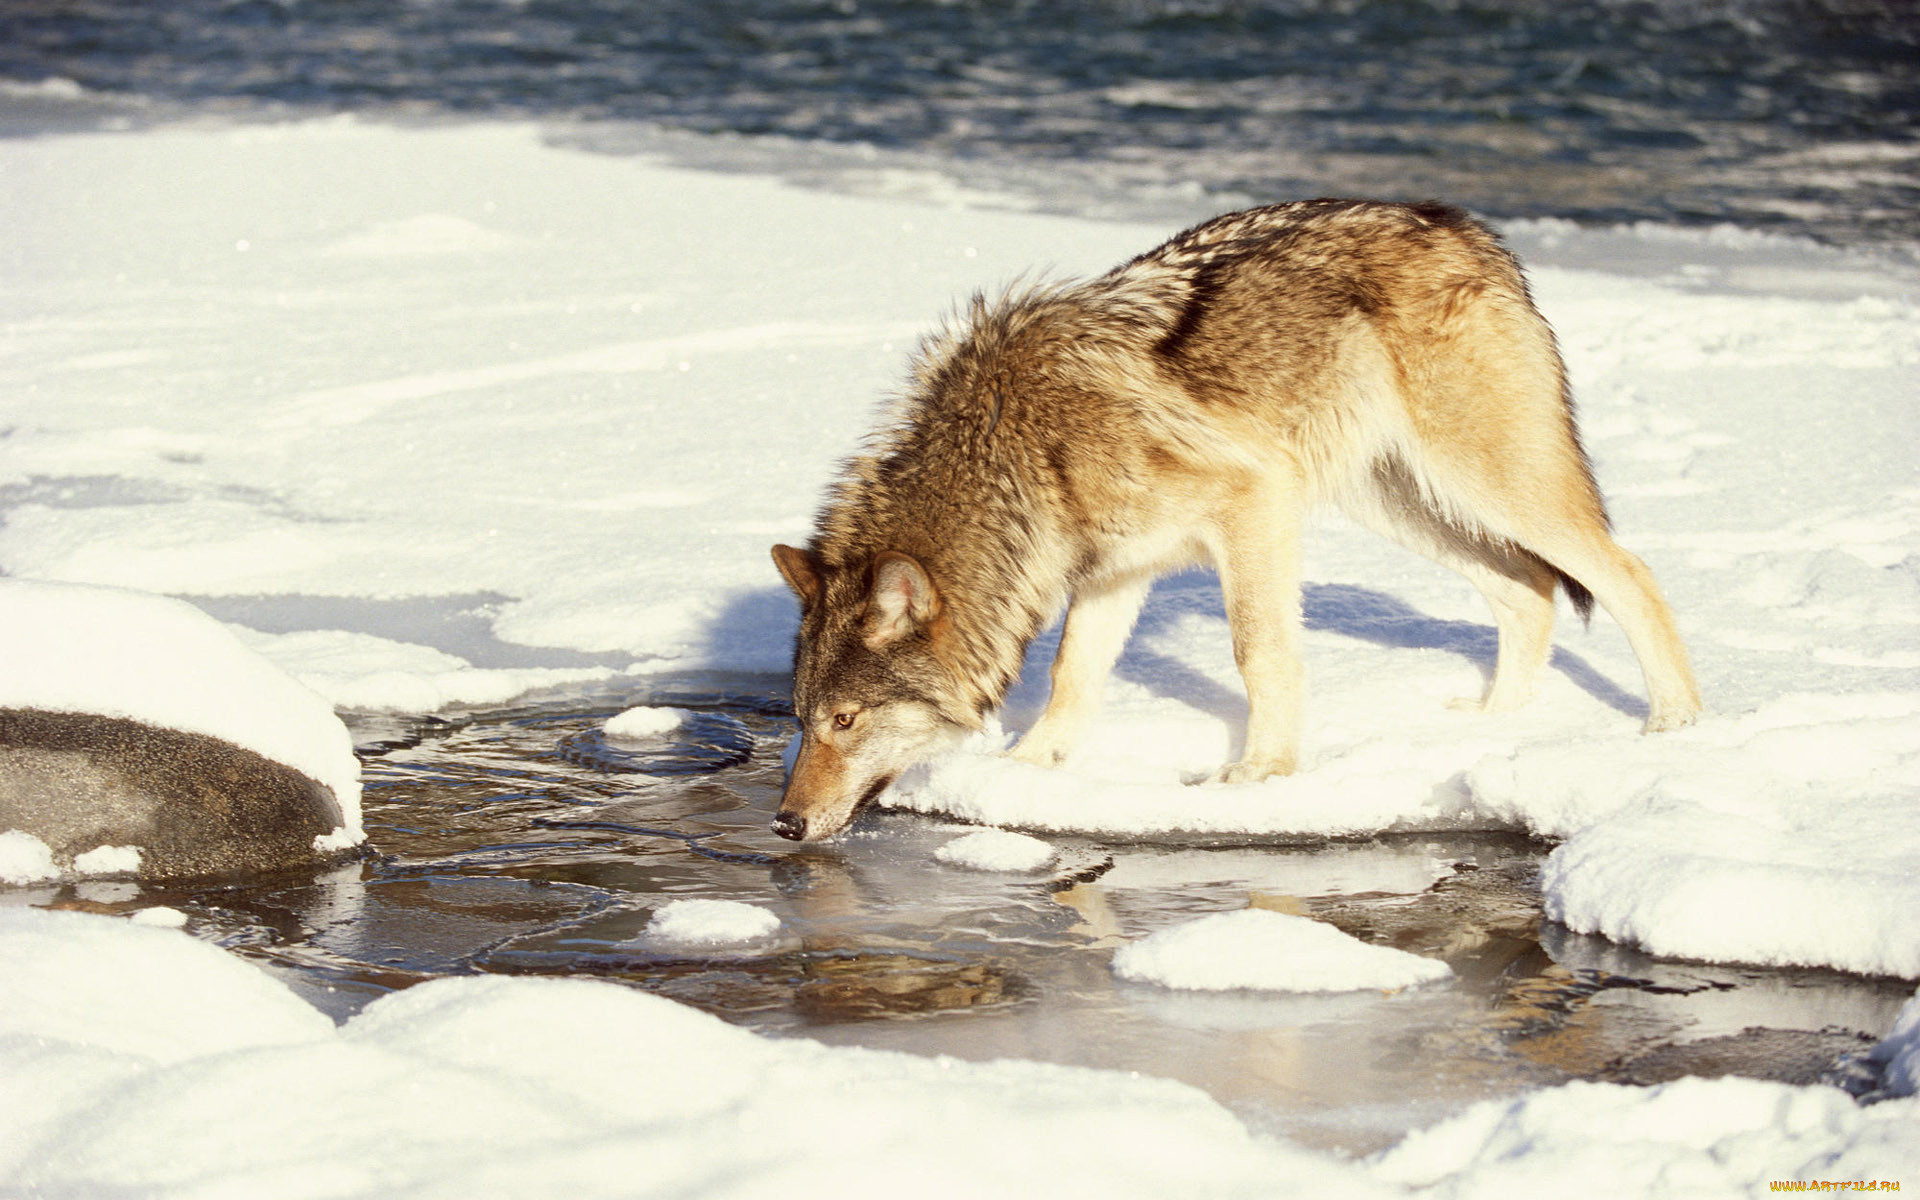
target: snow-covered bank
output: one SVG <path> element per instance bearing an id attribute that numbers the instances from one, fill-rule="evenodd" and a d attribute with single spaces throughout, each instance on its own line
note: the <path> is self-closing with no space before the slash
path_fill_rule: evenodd
<path id="1" fill-rule="evenodd" d="M 518 1195 L 760 1197 L 888 1194 L 1249 1197 L 1291 1194 L 1490 1196 L 1578 1187 L 1627 1196 L 1751 1194 L 1783 1179 L 1901 1179 L 1920 1158 L 1920 1099 L 1861 1107 L 1838 1091 L 1731 1080 L 1682 1082 L 1651 1089 L 1579 1084 L 1474 1108 L 1365 1163 L 1345 1161 L 1254 1135 L 1202 1092 L 1164 1080 L 1014 1061 L 980 1064 L 762 1038 L 676 1004 L 609 983 L 480 977 L 428 982 L 379 1001 L 339 1028 L 254 968 L 181 933 L 86 915 L 0 910 L 0 1074 L 13 1101 L 0 1106 L 0 1189 L 32 1194 L 255 1195 L 330 1197 Z"/>
<path id="2" fill-rule="evenodd" d="M 11 232 L 0 252 L 7 504 L 0 563 L 12 575 L 117 584 L 197 597 L 211 611 L 271 635 L 256 645 L 354 705 L 494 702 L 474 672 L 623 669 L 630 664 L 780 670 L 787 661 L 791 606 L 765 558 L 773 540 L 801 538 L 833 464 L 855 441 L 913 341 L 959 294 L 1039 261 L 1090 269 L 1152 231 L 1001 216 L 958 228 L 949 213 L 541 147 L 536 131 L 518 126 L 405 131 L 339 121 L 297 126 L 14 141 L 0 146 L 0 208 Z"/>

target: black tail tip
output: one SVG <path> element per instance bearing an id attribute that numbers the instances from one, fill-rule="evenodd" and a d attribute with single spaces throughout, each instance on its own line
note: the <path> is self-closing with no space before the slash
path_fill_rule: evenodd
<path id="1" fill-rule="evenodd" d="M 1594 597 L 1590 591 L 1576 580 L 1563 573 L 1557 573 L 1560 585 L 1566 593 L 1575 611 L 1584 623 L 1590 625 L 1594 606 Z"/>

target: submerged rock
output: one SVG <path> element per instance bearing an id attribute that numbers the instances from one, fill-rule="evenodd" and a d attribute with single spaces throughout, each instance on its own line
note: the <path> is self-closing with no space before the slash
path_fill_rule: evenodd
<path id="1" fill-rule="evenodd" d="M 150 880 L 253 874 L 336 862 L 354 849 L 350 840 L 337 835 L 344 823 L 341 804 L 331 788 L 287 766 L 221 739 L 98 714 L 0 708 L 0 830 L 21 831 L 49 847 L 53 865 L 61 874 L 131 874 Z"/>

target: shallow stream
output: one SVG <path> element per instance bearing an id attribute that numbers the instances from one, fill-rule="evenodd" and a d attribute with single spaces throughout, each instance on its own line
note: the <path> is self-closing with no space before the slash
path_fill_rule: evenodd
<path id="1" fill-rule="evenodd" d="M 1056 863 L 1035 874 L 980 873 L 938 863 L 933 852 L 965 828 L 919 816 L 878 811 L 829 844 L 796 846 L 769 833 L 790 723 L 775 679 L 748 678 L 637 692 L 578 693 L 519 708 L 446 719 L 351 718 L 364 763 L 366 826 L 378 855 L 319 877 L 189 889 L 92 882 L 64 889 L 53 904 L 116 911 L 167 903 L 188 913 L 190 931 L 260 963 L 339 1019 L 384 993 L 435 976 L 481 972 L 602 977 L 659 993 L 768 1034 L 973 1059 L 1012 1057 L 1129 1070 L 1182 1079 L 1206 1089 L 1258 1128 L 1343 1151 L 1368 1152 L 1477 1100 L 1577 1078 L 1649 1084 L 1685 1075 L 1739 1074 L 1868 1090 L 1873 1081 L 1856 1059 L 1889 1025 L 1912 985 L 1825 971 L 1778 971 L 1657 960 L 1541 922 L 1536 874 L 1547 847 L 1505 834 L 1426 836 L 1301 845 L 1125 842 L 1055 835 Z M 1109 967 L 1113 947 L 1165 926 L 1250 905 L 1314 915 L 1364 939 L 1446 959 L 1457 975 L 1444 987 L 1337 995 L 1190 994 L 1116 980 Z M 655 908 L 684 897 L 747 901 L 780 915 L 781 937 L 747 952 L 692 954 L 649 945 L 644 931 Z M 606 717 L 639 702 L 694 709 L 697 719 L 654 741 L 614 745 L 599 730 Z"/>

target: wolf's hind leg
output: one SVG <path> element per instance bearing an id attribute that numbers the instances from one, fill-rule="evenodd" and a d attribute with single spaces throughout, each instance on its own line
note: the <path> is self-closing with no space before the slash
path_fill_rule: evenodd
<path id="1" fill-rule="evenodd" d="M 1463 529 L 1431 504 L 1399 459 L 1390 457 L 1377 463 L 1366 488 L 1359 489 L 1341 506 L 1355 521 L 1467 578 L 1488 602 L 1494 617 L 1498 638 L 1496 663 L 1487 687 L 1480 696 L 1455 699 L 1451 707 L 1504 713 L 1521 707 L 1531 698 L 1538 675 L 1550 656 L 1554 618 L 1554 593 L 1559 580 L 1552 568 L 1538 557 L 1500 539 Z"/>
<path id="2" fill-rule="evenodd" d="M 1018 760 L 1045 766 L 1059 765 L 1077 744 L 1100 705 L 1104 683 L 1131 630 L 1152 581 L 1143 577 L 1098 590 L 1075 594 L 1065 619 L 1059 649 L 1050 669 L 1051 689 L 1046 709 L 1011 754 Z"/>
<path id="3" fill-rule="evenodd" d="M 1453 706 L 1493 713 L 1511 712 L 1531 699 L 1536 681 L 1551 653 L 1556 575 L 1543 561 L 1522 552 L 1509 555 L 1511 566 L 1502 570 L 1482 561 L 1450 563 L 1476 585 L 1494 613 L 1498 637 L 1496 667 L 1483 696 L 1455 701 Z"/>
<path id="4" fill-rule="evenodd" d="M 1693 722 L 1703 708 L 1689 659 L 1670 609 L 1649 569 L 1638 557 L 1621 548 L 1599 522 L 1567 523 L 1538 530 L 1526 544 L 1592 591 L 1596 600 L 1623 628 L 1642 670 L 1649 696 L 1649 712 L 1644 729 L 1651 732 L 1680 728 Z"/>
<path id="5" fill-rule="evenodd" d="M 1576 581 L 1622 626 L 1644 674 L 1650 702 L 1646 731 L 1672 729 L 1691 723 L 1701 710 L 1698 688 L 1670 609 L 1646 564 L 1613 541 L 1601 499 L 1574 445 L 1567 443 L 1556 453 L 1507 453 L 1495 485 L 1451 489 L 1473 513 L 1474 522 L 1498 542 L 1509 543 Z M 1506 626 L 1502 626 L 1502 659 L 1506 651 Z"/>
<path id="6" fill-rule="evenodd" d="M 1436 353 L 1423 361 L 1408 460 L 1424 491 L 1463 526 L 1531 553 L 1587 590 L 1625 630 L 1644 674 L 1650 698 L 1649 731 L 1689 724 L 1701 709 L 1698 691 L 1671 612 L 1646 566 L 1612 540 L 1602 499 L 1579 441 L 1567 394 L 1564 369 L 1550 331 L 1519 289 L 1506 303 L 1476 303 L 1457 308 L 1442 320 L 1454 348 L 1472 348 L 1477 353 Z"/>

